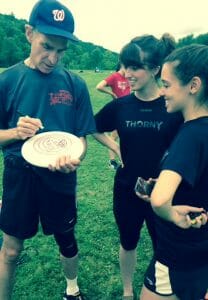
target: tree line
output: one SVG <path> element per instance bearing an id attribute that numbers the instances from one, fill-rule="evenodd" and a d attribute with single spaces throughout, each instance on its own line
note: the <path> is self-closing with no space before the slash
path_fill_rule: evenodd
<path id="1" fill-rule="evenodd" d="M 21 19 L 17 19 L 13 14 L 8 15 L 0 14 L 0 67 L 8 67 L 28 57 L 30 49 L 30 46 L 27 41 L 25 35 L 25 30 L 24 25 L 26 24 L 26 20 Z M 76 43 L 71 43 L 69 48 L 66 53 L 63 59 L 63 63 L 66 68 L 83 70 L 88 69 L 94 69 L 97 67 L 103 70 L 111 70 L 115 69 L 118 61 L 118 53 L 109 50 L 95 44 L 82 41 Z M 208 45 L 208 33 L 202 34 L 196 37 L 192 34 L 178 40 L 177 47 L 179 47 L 193 43 L 198 43 Z"/>
<path id="2" fill-rule="evenodd" d="M 30 49 L 30 46 L 25 36 L 25 25 L 27 21 L 22 19 L 18 19 L 12 14 L 8 15 L 0 14 L 0 67 L 8 67 L 28 57 Z M 69 48 L 66 52 L 63 59 L 63 63 L 66 68 L 75 69 L 95 69 L 96 66 L 100 69 L 115 69 L 118 61 L 118 53 L 113 52 L 104 48 L 100 46 L 95 45 L 91 43 L 81 41 L 77 43 L 71 43 Z"/>

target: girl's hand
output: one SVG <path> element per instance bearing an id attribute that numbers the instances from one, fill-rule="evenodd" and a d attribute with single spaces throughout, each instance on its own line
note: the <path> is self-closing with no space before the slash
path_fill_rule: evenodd
<path id="1" fill-rule="evenodd" d="M 158 179 L 149 178 L 148 180 L 144 180 L 142 177 L 138 177 L 135 187 L 135 192 L 138 197 L 147 202 L 150 202 L 151 199 L 150 198 L 151 193 L 157 180 Z"/>
<path id="2" fill-rule="evenodd" d="M 208 216 L 205 210 L 202 208 L 195 207 L 183 205 L 174 205 L 176 206 L 172 206 L 173 210 L 172 217 L 172 221 L 178 226 L 184 229 L 187 229 L 191 227 L 198 228 L 199 228 L 207 223 L 208 219 Z M 195 215 L 195 216 L 193 215 L 194 213 Z"/>

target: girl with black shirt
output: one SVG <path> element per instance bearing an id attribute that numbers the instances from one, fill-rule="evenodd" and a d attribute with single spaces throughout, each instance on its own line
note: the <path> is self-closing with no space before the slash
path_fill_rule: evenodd
<path id="1" fill-rule="evenodd" d="M 138 199 L 135 193 L 134 188 L 138 175 L 146 179 L 150 177 L 157 177 L 159 173 L 159 161 L 175 135 L 179 126 L 182 122 L 182 117 L 178 114 L 168 114 L 166 110 L 164 98 L 160 94 L 160 90 L 158 84 L 158 79 L 160 75 L 160 67 L 165 56 L 171 52 L 175 46 L 173 39 L 170 35 L 166 34 L 159 40 L 151 35 L 147 35 L 134 38 L 131 42 L 124 46 L 121 51 L 119 59 L 125 68 L 126 76 L 129 81 L 131 87 L 132 93 L 109 103 L 97 113 L 95 117 L 98 133 L 94 135 L 96 139 L 117 153 L 121 158 L 123 166 L 118 169 L 115 178 L 113 196 L 113 209 L 116 222 L 118 226 L 120 237 L 120 263 L 121 275 L 123 283 L 123 299 L 133 299 L 133 289 L 132 285 L 133 277 L 136 265 L 136 250 L 139 239 L 142 226 L 145 220 L 154 245 L 155 247 L 155 229 L 153 212 L 149 203 L 145 203 L 142 199 Z M 106 135 L 103 133 L 112 131 L 117 130 L 120 142 L 120 147 Z"/>
<path id="2" fill-rule="evenodd" d="M 207 221 L 208 201 L 207 185 L 208 179 L 208 71 L 207 67 L 208 61 L 208 46 L 202 45 L 191 45 L 175 50 L 165 60 L 161 75 L 163 86 L 161 90 L 166 102 L 166 108 L 169 113 L 182 112 L 185 121 L 166 154 L 162 163 L 161 172 L 151 195 L 151 204 L 156 216 L 156 226 L 157 244 L 153 259 L 147 271 L 140 299 L 145 300 L 161 300 L 166 299 L 195 300 L 208 299 L 208 293 L 206 293 L 208 286 L 208 225 Z"/>

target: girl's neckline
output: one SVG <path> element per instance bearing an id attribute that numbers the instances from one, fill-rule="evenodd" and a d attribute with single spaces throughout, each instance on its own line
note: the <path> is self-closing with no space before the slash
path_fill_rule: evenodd
<path id="1" fill-rule="evenodd" d="M 135 99 L 144 103 L 153 103 L 154 102 L 162 99 L 162 96 L 158 95 L 156 98 L 150 99 L 145 99 L 139 98 L 134 94 L 133 94 Z"/>

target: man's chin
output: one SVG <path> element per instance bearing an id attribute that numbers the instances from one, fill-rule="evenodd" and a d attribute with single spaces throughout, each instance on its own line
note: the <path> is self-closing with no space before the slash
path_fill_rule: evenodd
<path id="1" fill-rule="evenodd" d="M 53 68 L 39 68 L 39 71 L 44 74 L 49 74 L 55 69 Z"/>

